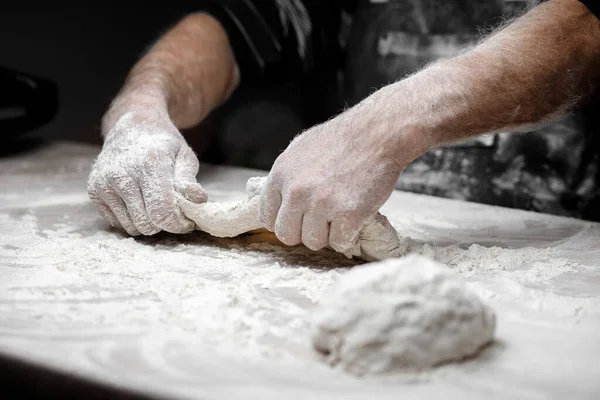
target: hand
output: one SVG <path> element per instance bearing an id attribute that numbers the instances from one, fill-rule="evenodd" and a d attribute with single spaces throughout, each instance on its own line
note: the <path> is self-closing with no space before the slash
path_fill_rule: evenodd
<path id="1" fill-rule="evenodd" d="M 384 136 L 359 127 L 369 125 L 358 123 L 357 113 L 342 115 L 323 124 L 312 128 L 296 138 L 276 160 L 261 195 L 260 218 L 267 229 L 274 231 L 279 240 L 288 246 L 302 243 L 312 250 L 318 250 L 329 245 L 336 251 L 344 252 L 354 245 L 363 226 L 379 209 L 389 197 L 404 165 L 396 163 Z"/>
<path id="2" fill-rule="evenodd" d="M 91 199 L 101 214 L 114 227 L 123 229 L 130 235 L 152 235 L 162 230 L 173 233 L 185 233 L 194 229 L 194 222 L 184 216 L 177 203 L 177 192 L 191 202 L 201 203 L 207 200 L 206 194 L 195 178 L 199 168 L 199 161 L 180 133 L 170 120 L 166 109 L 154 106 L 144 107 L 140 106 L 140 111 L 122 112 L 113 126 L 105 124 L 107 130 L 102 151 L 93 165 L 88 182 L 88 192 Z"/>

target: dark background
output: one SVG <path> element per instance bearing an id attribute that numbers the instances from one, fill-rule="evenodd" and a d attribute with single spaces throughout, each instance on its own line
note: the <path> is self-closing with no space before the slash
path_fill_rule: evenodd
<path id="1" fill-rule="evenodd" d="M 76 3 L 56 5 L 25 2 L 0 5 L 0 66 L 53 81 L 59 88 L 59 111 L 51 122 L 27 133 L 28 140 L 73 140 L 101 145 L 100 128 L 101 118 L 123 83 L 128 72 L 149 47 L 167 30 L 188 14 L 201 10 L 204 1 L 194 0 L 135 4 L 128 2 Z M 307 98 L 298 94 L 298 87 L 278 87 L 280 88 L 239 89 L 227 103 L 211 114 L 210 118 L 190 132 L 184 132 L 189 144 L 198 154 L 201 161 L 220 164 L 239 165 L 254 168 L 269 169 L 272 163 L 300 130 L 310 127 L 314 121 L 297 114 L 298 109 L 306 109 L 306 104 L 297 104 L 299 98 Z M 249 103 L 251 98 L 253 105 L 246 107 L 238 107 Z"/>
<path id="2" fill-rule="evenodd" d="M 202 1 L 179 1 L 175 2 L 146 2 L 141 6 L 135 6 L 129 2 L 71 2 L 70 6 L 38 2 L 13 2 L 9 5 L 0 5 L 0 65 L 26 73 L 50 79 L 56 83 L 59 89 L 59 112 L 53 120 L 29 135 L 49 138 L 78 140 L 100 144 L 99 127 L 102 115 L 119 89 L 128 71 L 149 45 L 167 29 L 188 13 L 196 10 Z"/>

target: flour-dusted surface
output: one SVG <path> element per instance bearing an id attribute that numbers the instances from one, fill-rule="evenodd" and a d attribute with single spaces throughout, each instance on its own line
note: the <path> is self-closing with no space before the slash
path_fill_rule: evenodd
<path id="1" fill-rule="evenodd" d="M 0 350 L 57 368 L 123 386 L 181 398 L 342 399 L 403 398 L 596 398 L 600 390 L 600 346 L 597 338 L 600 331 L 600 226 L 591 223 L 396 192 L 381 210 L 401 234 L 413 238 L 406 242 L 413 250 L 449 265 L 472 289 L 497 310 L 497 342 L 476 359 L 462 365 L 441 367 L 418 384 L 359 380 L 330 369 L 311 348 L 308 315 L 344 273 L 359 262 L 329 251 L 314 253 L 301 246 L 290 248 L 280 245 L 270 234 L 259 233 L 221 240 L 202 233 L 130 239 L 108 228 L 85 195 L 87 173 L 98 148 L 60 143 L 30 155 L 0 160 Z M 200 179 L 213 201 L 232 201 L 245 198 L 245 181 L 262 172 L 204 166 Z"/>

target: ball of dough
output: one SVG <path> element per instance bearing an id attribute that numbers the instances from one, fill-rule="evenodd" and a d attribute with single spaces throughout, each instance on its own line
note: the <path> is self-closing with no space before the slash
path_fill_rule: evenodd
<path id="1" fill-rule="evenodd" d="M 473 355 L 494 337 L 496 314 L 446 266 L 419 255 L 410 255 L 399 259 L 391 259 L 358 267 L 345 274 L 333 295 L 321 302 L 313 315 L 312 341 L 315 348 L 328 356 L 328 361 L 355 375 L 383 374 L 397 371 L 406 372 L 422 371 L 445 362 L 460 360 Z"/>

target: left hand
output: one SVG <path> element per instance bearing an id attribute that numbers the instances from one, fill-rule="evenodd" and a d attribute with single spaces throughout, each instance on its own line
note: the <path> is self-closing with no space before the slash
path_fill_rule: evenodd
<path id="1" fill-rule="evenodd" d="M 405 164 L 397 161 L 386 131 L 384 135 L 377 134 L 378 129 L 368 129 L 370 125 L 361 119 L 357 112 L 351 113 L 347 112 L 334 119 L 310 129 L 294 139 L 289 146 L 276 160 L 261 195 L 259 216 L 266 228 L 274 232 L 279 240 L 288 246 L 302 243 L 312 250 L 319 250 L 329 245 L 338 252 L 346 251 L 355 243 L 365 222 L 376 213 L 389 197 Z"/>

